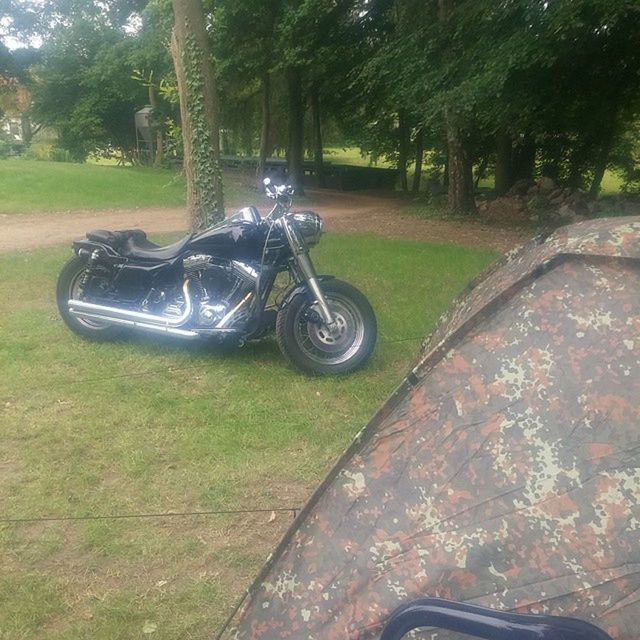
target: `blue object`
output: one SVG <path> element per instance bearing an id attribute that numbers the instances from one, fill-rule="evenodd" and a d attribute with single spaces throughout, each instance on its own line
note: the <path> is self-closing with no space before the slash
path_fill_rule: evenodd
<path id="1" fill-rule="evenodd" d="M 390 617 L 379 640 L 400 640 L 405 634 L 414 629 L 426 627 L 454 631 L 489 640 L 612 640 L 608 634 L 591 624 L 572 618 L 532 615 L 515 614 L 437 598 L 427 598 L 414 601 L 397 609 Z"/>

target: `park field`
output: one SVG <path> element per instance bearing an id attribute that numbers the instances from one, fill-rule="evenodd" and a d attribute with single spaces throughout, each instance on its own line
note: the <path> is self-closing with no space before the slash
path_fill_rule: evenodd
<path id="1" fill-rule="evenodd" d="M 0 214 L 45 213 L 84 210 L 99 210 L 153 207 L 177 207 L 185 204 L 185 185 L 183 177 L 178 173 L 168 170 L 138 167 L 108 166 L 88 163 L 82 164 L 16 159 L 0 160 Z M 253 193 L 245 186 L 249 181 L 246 177 L 231 173 L 225 176 L 225 197 L 228 202 L 239 203 Z"/>
<path id="2" fill-rule="evenodd" d="M 89 163 L 79 164 L 17 159 L 0 160 L 0 215 L 61 212 L 84 210 L 97 210 L 168 207 L 179 207 L 185 204 L 185 185 L 183 177 L 178 173 L 168 170 L 138 167 L 124 167 Z M 225 201 L 236 205 L 252 201 L 257 193 L 251 186 L 252 177 L 230 171 L 225 173 Z M 371 162 L 368 156 L 364 156 L 355 148 L 329 148 L 326 160 L 337 163 L 367 165 Z M 603 195 L 610 195 L 620 191 L 623 181 L 614 173 L 608 172 L 603 181 Z M 491 179 L 481 181 L 481 186 L 489 188 L 494 184 Z M 390 166 L 381 159 L 377 166 Z"/>
<path id="3" fill-rule="evenodd" d="M 56 212 L 86 209 L 103 209 L 130 208 L 146 206 L 178 206 L 184 203 L 185 186 L 182 178 L 170 171 L 141 168 L 12 159 L 0 161 L 0 214 Z"/>
<path id="4" fill-rule="evenodd" d="M 65 248 L 0 256 L 0 372 L 0 639 L 110 640 L 149 637 L 166 640 L 211 638 L 293 518 L 290 509 L 301 507 L 336 458 L 404 376 L 419 352 L 421 339 L 465 284 L 495 258 L 490 251 L 364 236 L 327 234 L 314 253 L 320 272 L 333 273 L 358 285 L 370 298 L 379 318 L 380 343 L 367 369 L 343 379 L 310 379 L 289 368 L 271 339 L 225 353 L 136 337 L 114 343 L 90 344 L 71 334 L 59 319 L 54 300 L 55 278 L 70 252 Z M 141 515 L 238 510 L 265 509 L 259 513 L 137 517 Z"/>

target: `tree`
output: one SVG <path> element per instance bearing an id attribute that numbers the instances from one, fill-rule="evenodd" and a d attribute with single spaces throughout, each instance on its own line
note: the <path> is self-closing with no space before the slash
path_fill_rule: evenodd
<path id="1" fill-rule="evenodd" d="M 210 43 L 206 28 L 207 21 L 200 0 L 172 0 L 174 15 L 174 25 L 171 42 L 171 50 L 179 89 L 182 132 L 184 148 L 184 166 L 187 183 L 187 205 L 193 231 L 201 230 L 224 218 L 224 208 L 220 159 L 220 148 L 216 76 L 210 49 Z"/>
<path id="2" fill-rule="evenodd" d="M 116 152 L 128 160 L 133 160 L 136 145 L 133 113 L 146 102 L 144 89 L 133 80 L 128 57 L 132 42 L 117 30 L 82 20 L 56 34 L 42 47 L 42 63 L 34 68 L 34 114 L 37 121 L 58 131 L 58 145 L 68 151 L 75 160 L 82 161 L 92 152 L 111 154 Z"/>
<path id="3" fill-rule="evenodd" d="M 274 128 L 274 98 L 280 86 L 277 80 L 278 62 L 275 56 L 275 23 L 281 16 L 283 4 L 280 0 L 246 0 L 242 3 L 235 0 L 219 0 L 216 5 L 215 53 L 220 62 L 219 68 L 220 80 L 224 92 L 226 107 L 223 115 L 226 125 L 246 125 L 248 118 L 245 110 L 256 110 L 259 122 L 258 141 L 258 160 L 256 170 L 257 181 L 260 186 L 265 174 L 266 163 L 274 148 L 276 140 Z M 240 112 L 244 114 L 243 123 L 237 123 L 234 116 Z M 281 116 L 286 117 L 286 112 Z"/>
<path id="4" fill-rule="evenodd" d="M 2 23 L 5 34 L 23 42 L 38 38 L 45 42 L 40 50 L 17 49 L 11 53 L 23 70 L 21 82 L 33 97 L 33 106 L 23 113 L 23 137 L 27 143 L 35 131 L 32 121 L 55 130 L 58 135 L 57 145 L 68 151 L 75 160 L 83 161 L 89 153 L 119 154 L 123 159 L 133 160 L 135 155 L 135 130 L 133 124 L 133 113 L 146 102 L 143 90 L 132 81 L 131 51 L 137 46 L 137 34 L 129 28 L 143 5 L 143 0 L 4 0 L 11 5 L 11 19 Z"/>
<path id="5" fill-rule="evenodd" d="M 365 49 L 360 21 L 363 9 L 367 3 L 359 0 L 299 0 L 285 2 L 282 19 L 278 22 L 276 50 L 282 53 L 282 67 L 285 71 L 288 82 L 289 112 L 289 134 L 288 155 L 289 173 L 293 181 L 301 185 L 303 173 L 304 146 L 310 147 L 314 160 L 314 166 L 319 185 L 324 185 L 323 127 L 329 117 L 339 118 L 345 107 L 353 79 L 352 74 L 356 73 Z M 310 144 L 305 145 L 304 134 L 307 106 L 310 107 Z M 354 43 L 363 45 L 360 49 Z"/>
<path id="6" fill-rule="evenodd" d="M 0 109 L 4 114 L 19 118 L 21 123 L 21 130 L 22 144 L 26 147 L 30 146 L 33 136 L 42 128 L 41 124 L 34 126 L 32 119 L 33 105 L 32 93 L 33 89 L 33 80 L 30 70 L 40 58 L 38 50 L 26 48 L 10 51 L 0 42 Z"/>

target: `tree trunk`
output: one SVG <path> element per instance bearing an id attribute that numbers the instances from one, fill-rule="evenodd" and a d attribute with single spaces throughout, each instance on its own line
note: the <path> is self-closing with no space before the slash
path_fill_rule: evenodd
<path id="1" fill-rule="evenodd" d="M 420 193 L 422 173 L 424 149 L 424 131 L 421 127 L 416 133 L 415 146 L 415 169 L 412 188 L 413 193 Z"/>
<path id="2" fill-rule="evenodd" d="M 288 137 L 287 161 L 289 181 L 298 194 L 304 195 L 304 169 L 303 165 L 304 159 L 304 109 L 302 93 L 302 82 L 300 69 L 291 66 L 287 71 L 289 110 Z"/>
<path id="3" fill-rule="evenodd" d="M 325 181 L 323 157 L 323 143 L 320 100 L 319 91 L 315 82 L 311 92 L 311 107 L 313 127 L 313 150 L 315 170 L 317 182 L 317 186 L 320 188 L 325 188 Z"/>
<path id="4" fill-rule="evenodd" d="M 512 174 L 513 146 L 511 137 L 507 132 L 502 132 L 497 135 L 496 146 L 495 186 L 495 193 L 500 196 L 506 194 L 513 184 Z"/>
<path id="5" fill-rule="evenodd" d="M 448 210 L 455 214 L 477 214 L 474 191 L 473 170 L 473 165 L 460 128 L 456 123 L 449 106 L 445 110 L 445 117 L 447 128 L 448 158 Z"/>
<path id="6" fill-rule="evenodd" d="M 474 181 L 474 191 L 478 189 L 480 182 L 485 176 L 486 172 L 489 162 L 489 158 L 485 155 L 481 160 L 478 166 L 476 171 L 476 175 Z"/>
<path id="7" fill-rule="evenodd" d="M 171 50 L 178 84 L 184 151 L 184 167 L 187 185 L 187 206 L 191 221 L 193 231 L 201 230 L 224 218 L 222 179 L 220 167 L 219 133 L 216 76 L 210 52 L 204 11 L 200 0 L 172 0 L 174 15 L 174 25 L 171 42 Z"/>
<path id="8" fill-rule="evenodd" d="M 613 133 L 613 127 L 608 132 L 605 140 L 597 156 L 594 170 L 594 174 L 589 191 L 590 196 L 595 199 L 600 195 L 601 184 L 608 166 L 610 153 L 613 147 L 614 134 Z"/>
<path id="9" fill-rule="evenodd" d="M 451 104 L 446 104 L 444 111 L 444 116 L 447 134 L 448 158 L 448 208 L 450 212 L 457 214 L 470 214 L 477 213 L 474 192 L 473 169 L 472 161 L 464 139 L 463 132 L 457 117 Z M 443 25 L 444 29 L 451 13 L 454 0 L 438 0 L 438 8 L 439 20 Z"/>
<path id="10" fill-rule="evenodd" d="M 266 173 L 266 164 L 270 150 L 271 126 L 271 81 L 269 73 L 265 72 L 262 79 L 262 121 L 259 156 L 256 171 L 256 177 L 258 184 L 258 188 L 261 188 L 262 182 Z"/>
<path id="11" fill-rule="evenodd" d="M 584 186 L 583 181 L 583 175 L 589 151 L 588 146 L 579 141 L 574 148 L 571 155 L 569 175 L 567 181 L 568 187 L 574 190 L 582 188 Z"/>
<path id="12" fill-rule="evenodd" d="M 513 149 L 512 158 L 512 175 L 511 177 L 512 183 L 522 180 L 533 180 L 535 171 L 536 145 L 534 136 L 530 135 L 526 135 L 522 141 Z"/>
<path id="13" fill-rule="evenodd" d="M 156 108 L 157 110 L 157 93 L 156 88 L 153 84 L 149 83 L 148 89 L 149 103 L 152 109 L 153 127 L 155 130 L 155 140 L 152 146 L 151 152 L 151 161 L 153 166 L 157 167 L 161 166 L 163 157 L 163 135 L 162 124 L 157 119 Z"/>
<path id="14" fill-rule="evenodd" d="M 407 172 L 410 141 L 410 130 L 408 122 L 408 118 L 405 110 L 401 109 L 398 113 L 398 125 L 399 145 L 398 164 L 397 168 L 403 193 L 408 193 L 408 179 Z"/>
<path id="15" fill-rule="evenodd" d="M 31 145 L 33 135 L 33 131 L 29 111 L 24 111 L 21 115 L 21 134 L 22 142 L 25 148 Z"/>

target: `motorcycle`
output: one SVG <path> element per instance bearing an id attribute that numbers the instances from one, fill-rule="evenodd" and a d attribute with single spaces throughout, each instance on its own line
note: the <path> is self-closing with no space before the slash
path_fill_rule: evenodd
<path id="1" fill-rule="evenodd" d="M 264 219 L 255 207 L 247 207 L 201 233 L 191 234 L 163 248 L 149 241 L 144 231 L 138 229 L 121 231 L 94 230 L 73 244 L 74 256 L 62 269 L 57 282 L 57 303 L 61 317 L 72 331 L 89 340 L 111 340 L 128 330 L 167 335 L 184 340 L 207 340 L 239 345 L 275 333 L 280 350 L 292 365 L 311 375 L 345 374 L 362 367 L 373 353 L 377 336 L 376 318 L 369 302 L 361 292 L 351 285 L 332 276 L 317 275 L 308 250 L 318 243 L 324 230 L 320 215 L 310 211 L 292 212 L 293 189 L 285 185 L 274 185 L 265 178 L 265 194 L 276 203 Z M 281 295 L 277 294 L 276 280 L 280 274 L 288 274 L 289 284 Z"/>

